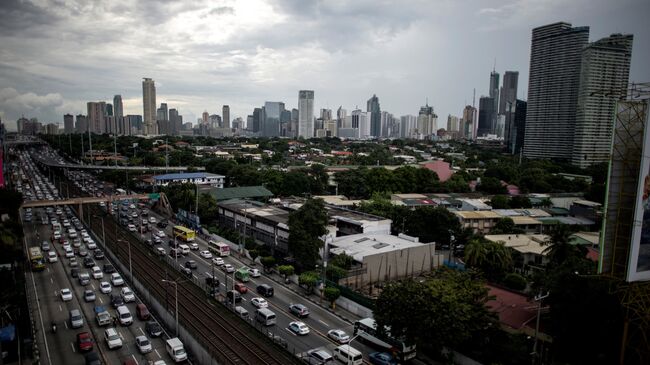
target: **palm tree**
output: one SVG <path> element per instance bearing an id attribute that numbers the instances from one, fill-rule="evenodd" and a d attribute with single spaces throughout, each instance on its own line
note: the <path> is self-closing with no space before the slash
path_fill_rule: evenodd
<path id="1" fill-rule="evenodd" d="M 465 262 L 468 266 L 475 267 L 481 267 L 485 263 L 487 259 L 488 251 L 486 245 L 478 240 L 474 239 L 469 242 L 466 246 L 464 250 L 464 256 Z"/>
<path id="2" fill-rule="evenodd" d="M 583 251 L 581 247 L 570 242 L 570 237 L 572 233 L 567 225 L 562 224 L 558 224 L 551 232 L 548 240 L 543 243 L 547 246 L 543 252 L 548 258 L 551 264 L 560 264 L 571 258 L 584 256 Z"/>

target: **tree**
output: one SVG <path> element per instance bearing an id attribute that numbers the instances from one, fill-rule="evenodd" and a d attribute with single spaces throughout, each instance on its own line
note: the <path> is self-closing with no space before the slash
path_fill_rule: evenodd
<path id="1" fill-rule="evenodd" d="M 502 185 L 499 179 L 492 177 L 483 177 L 477 187 L 477 190 L 489 194 L 503 194 L 507 192 L 506 187 Z"/>
<path id="2" fill-rule="evenodd" d="M 319 277 L 317 273 L 310 271 L 302 273 L 299 277 L 299 285 L 304 287 L 307 293 L 311 294 L 318 281 Z"/>
<path id="3" fill-rule="evenodd" d="M 282 265 L 278 267 L 278 272 L 283 276 L 286 278 L 294 274 L 295 270 L 293 266 L 291 265 Z"/>
<path id="4" fill-rule="evenodd" d="M 440 351 L 444 347 L 454 348 L 466 343 L 476 337 L 481 338 L 480 334 L 495 323 L 495 316 L 487 310 L 485 304 L 488 298 L 487 287 L 470 272 L 460 272 L 440 268 L 434 275 L 423 282 L 411 279 L 388 283 L 385 287 L 376 302 L 374 314 L 379 329 L 389 326 L 393 336 L 404 336 L 408 342 L 414 342 L 426 350 Z"/>
<path id="5" fill-rule="evenodd" d="M 275 265 L 276 261 L 276 259 L 272 256 L 265 256 L 260 259 L 261 263 L 267 272 L 271 270 L 271 268 Z"/>
<path id="6" fill-rule="evenodd" d="M 338 266 L 334 265 L 329 265 L 326 271 L 326 275 L 327 279 L 332 281 L 336 283 L 338 283 L 340 279 L 344 278 L 347 274 L 347 270 Z"/>
<path id="7" fill-rule="evenodd" d="M 508 209 L 509 207 L 509 201 L 507 196 L 503 195 L 496 195 L 494 196 L 493 196 L 490 202 L 490 206 L 491 205 L 493 209 Z"/>
<path id="8" fill-rule="evenodd" d="M 495 224 L 490 231 L 490 234 L 496 235 L 505 234 L 523 234 L 524 231 L 517 227 L 512 219 L 508 217 L 504 217 L 499 219 Z"/>
<path id="9" fill-rule="evenodd" d="M 511 251 L 501 242 L 489 242 L 491 241 L 482 242 L 478 240 L 472 240 L 465 248 L 465 261 L 468 267 L 476 268 L 483 272 L 488 279 L 493 280 L 499 280 L 507 272 L 512 268 L 513 263 Z"/>
<path id="10" fill-rule="evenodd" d="M 340 291 L 338 288 L 332 287 L 326 287 L 323 294 L 326 299 L 330 302 L 332 308 L 335 309 L 335 302 L 340 296 Z"/>
<path id="11" fill-rule="evenodd" d="M 580 245 L 572 244 L 570 241 L 570 237 L 572 233 L 567 225 L 562 224 L 558 224 L 551 232 L 548 240 L 544 244 L 547 246 L 542 253 L 545 254 L 549 260 L 549 264 L 557 266 L 569 260 L 574 260 L 584 258 L 586 254 L 586 249 Z"/>
<path id="12" fill-rule="evenodd" d="M 332 265 L 342 268 L 346 270 L 349 270 L 354 262 L 354 258 L 351 256 L 343 252 L 343 253 L 337 255 L 333 257 L 331 261 L 330 261 Z"/>
<path id="13" fill-rule="evenodd" d="M 323 244 L 321 237 L 327 233 L 326 227 L 328 219 L 324 206 L 323 200 L 319 199 L 308 199 L 303 206 L 289 215 L 288 225 L 290 233 L 288 240 L 289 251 L 293 256 L 301 269 L 306 270 L 314 268 L 319 258 L 319 250 Z"/>

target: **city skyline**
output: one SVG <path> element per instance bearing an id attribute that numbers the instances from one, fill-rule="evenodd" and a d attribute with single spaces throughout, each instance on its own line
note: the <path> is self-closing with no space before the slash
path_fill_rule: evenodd
<path id="1" fill-rule="evenodd" d="M 343 107 L 349 110 L 362 105 L 375 93 L 381 101 L 383 109 L 397 116 L 414 115 L 427 99 L 439 116 L 460 115 L 465 105 L 471 104 L 473 88 L 477 90 L 477 108 L 479 96 L 490 95 L 484 78 L 493 68 L 502 75 L 508 70 L 519 71 L 518 98 L 526 100 L 531 29 L 559 21 L 591 27 L 590 42 L 617 32 L 634 34 L 636 39 L 629 81 L 650 81 L 650 74 L 641 61 L 650 57 L 649 33 L 643 17 L 649 5 L 639 0 L 628 0 L 613 5 L 605 1 L 589 2 L 589 11 L 583 11 L 587 3 L 578 1 L 567 4 L 552 1 L 514 2 L 505 5 L 499 2 L 472 3 L 406 2 L 397 9 L 392 3 L 360 2 L 350 5 L 252 1 L 231 6 L 212 2 L 173 2 L 164 6 L 154 2 L 124 3 L 118 8 L 97 8 L 86 4 L 82 10 L 102 21 L 115 16 L 119 21 L 112 25 L 107 22 L 78 42 L 63 42 L 53 48 L 49 34 L 84 32 L 82 18 L 70 23 L 76 8 L 62 5 L 58 7 L 9 2 L 0 5 L 0 13 L 11 19 L 0 30 L 5 50 L 0 59 L 3 65 L 0 69 L 0 115 L 10 126 L 22 115 L 63 125 L 63 115 L 84 113 L 87 101 L 102 100 L 109 102 L 115 94 L 123 95 L 124 114 L 142 114 L 141 78 L 150 77 L 156 81 L 158 101 L 175 106 L 187 121 L 195 121 L 204 109 L 217 114 L 223 104 L 230 105 L 230 119 L 249 116 L 254 107 L 268 100 L 283 100 L 289 108 L 297 107 L 295 93 L 306 88 L 319 94 L 313 109 Z M 461 29 L 448 19 L 477 19 L 474 26 Z M 30 32 L 17 33 L 19 21 L 32 18 Z M 132 24 L 127 18 L 139 19 L 149 13 L 158 15 L 144 24 Z M 346 19 L 346 33 L 330 25 Z M 219 34 L 223 27 L 204 27 L 216 21 L 229 31 Z M 427 9 L 434 10 L 441 18 L 426 17 Z M 263 22 L 265 12 L 274 16 L 271 24 Z M 118 44 L 102 40 L 124 36 Z M 106 52 L 107 42 L 119 51 Z M 194 25 L 183 29 L 184 20 Z"/>

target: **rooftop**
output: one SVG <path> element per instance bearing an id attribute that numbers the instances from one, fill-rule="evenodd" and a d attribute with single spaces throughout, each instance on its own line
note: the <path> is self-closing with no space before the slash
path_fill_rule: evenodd
<path id="1" fill-rule="evenodd" d="M 510 217 L 513 221 L 515 225 L 540 225 L 543 223 L 538 220 L 534 218 L 526 216 L 513 216 L 511 217 Z"/>
<path id="2" fill-rule="evenodd" d="M 498 219 L 503 217 L 497 212 L 486 210 L 488 211 L 454 211 L 453 213 L 460 217 L 464 219 Z"/>
<path id="3" fill-rule="evenodd" d="M 236 187 L 219 189 L 211 187 L 198 188 L 202 192 L 206 192 L 213 196 L 217 201 L 229 200 L 230 199 L 253 198 L 261 198 L 272 197 L 273 193 L 264 187 L 262 186 L 247 186 L 245 187 Z"/>
<path id="4" fill-rule="evenodd" d="M 210 177 L 215 178 L 225 178 L 225 176 L 210 173 L 200 172 L 194 172 L 192 173 L 172 173 L 170 174 L 156 175 L 152 177 L 156 180 L 164 180 L 185 179 L 193 179 Z"/>
<path id="5" fill-rule="evenodd" d="M 488 285 L 490 299 L 486 304 L 490 309 L 498 315 L 500 323 L 514 329 L 521 329 L 536 318 L 536 305 L 530 302 L 526 296 L 511 291 Z"/>
<path id="6" fill-rule="evenodd" d="M 486 235 L 484 239 L 494 242 L 503 242 L 505 246 L 516 250 L 522 253 L 531 253 L 541 255 L 543 255 L 543 251 L 548 247 L 543 244 L 550 238 L 546 235 L 505 234 L 504 234 L 502 235 Z"/>
<path id="7" fill-rule="evenodd" d="M 344 253 L 353 257 L 356 262 L 363 262 L 364 257 L 414 247 L 418 247 L 428 244 L 417 242 L 402 237 L 385 234 L 356 234 L 346 236 L 336 237 L 330 245 L 330 253 L 337 255 Z M 432 249 L 434 249 L 435 244 L 431 243 Z"/>
<path id="8" fill-rule="evenodd" d="M 582 205 L 589 207 L 598 208 L 602 206 L 602 204 L 596 202 L 585 200 L 576 200 L 572 203 Z"/>

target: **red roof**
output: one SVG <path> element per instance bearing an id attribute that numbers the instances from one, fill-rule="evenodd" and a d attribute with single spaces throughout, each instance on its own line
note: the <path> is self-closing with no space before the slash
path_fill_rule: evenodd
<path id="1" fill-rule="evenodd" d="M 452 176 L 454 172 L 450 167 L 450 163 L 440 160 L 430 162 L 423 165 L 426 168 L 437 173 L 440 181 L 443 182 L 447 180 Z"/>
<path id="2" fill-rule="evenodd" d="M 488 285 L 489 295 L 496 297 L 486 303 L 490 310 L 498 314 L 500 323 L 517 330 L 521 329 L 536 318 L 536 304 L 529 301 L 528 297 L 514 292 Z"/>
<path id="3" fill-rule="evenodd" d="M 591 247 L 587 247 L 587 252 L 586 257 L 591 260 L 595 262 L 598 262 L 599 258 L 599 251 L 595 248 Z"/>

